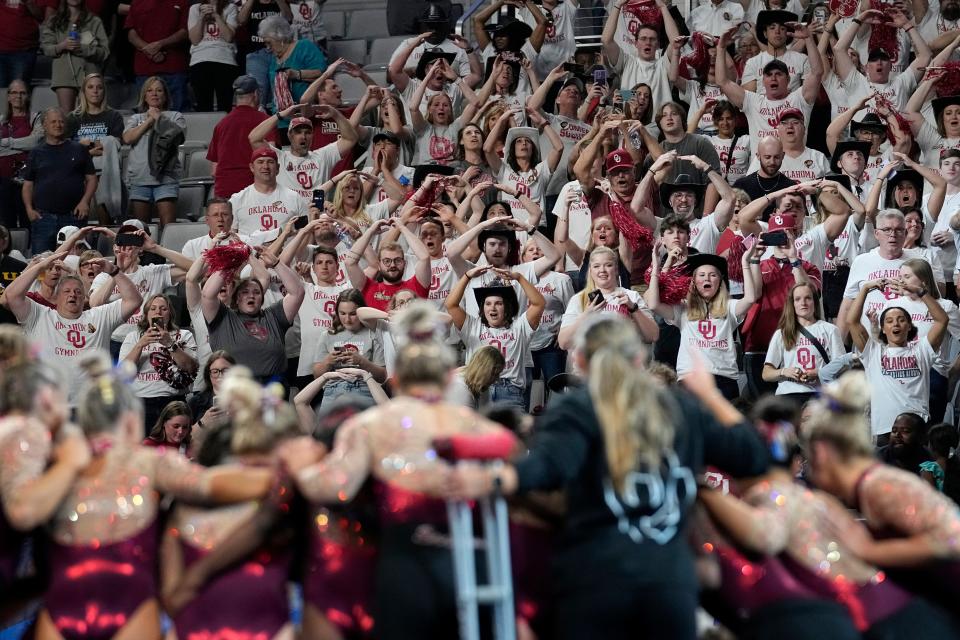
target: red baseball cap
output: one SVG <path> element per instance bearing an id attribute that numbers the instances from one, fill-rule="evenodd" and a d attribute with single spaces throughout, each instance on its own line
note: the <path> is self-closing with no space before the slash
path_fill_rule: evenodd
<path id="1" fill-rule="evenodd" d="M 299 116 L 292 119 L 289 124 L 289 130 L 291 131 L 297 127 L 306 126 L 313 130 L 313 125 L 311 120 L 305 117 Z"/>
<path id="2" fill-rule="evenodd" d="M 802 122 L 806 122 L 804 116 L 801 110 L 796 108 L 788 108 L 781 112 L 779 115 L 777 123 L 779 125 L 785 120 L 789 118 L 796 118 Z"/>
<path id="3" fill-rule="evenodd" d="M 275 151 L 271 147 L 267 146 L 263 146 L 254 150 L 251 155 L 250 161 L 251 163 L 255 162 L 259 158 L 266 157 L 278 161 L 278 157 Z"/>
<path id="4" fill-rule="evenodd" d="M 605 165 L 606 171 L 608 174 L 616 169 L 627 168 L 633 169 L 635 163 L 627 150 L 621 148 L 611 152 L 606 156 Z"/>
<path id="5" fill-rule="evenodd" d="M 768 225 L 768 230 L 769 232 L 781 230 L 794 230 L 796 223 L 795 217 L 791 214 L 774 214 L 769 218 Z"/>

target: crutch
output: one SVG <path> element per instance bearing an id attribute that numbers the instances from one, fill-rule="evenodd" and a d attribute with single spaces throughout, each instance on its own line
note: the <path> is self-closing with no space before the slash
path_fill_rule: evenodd
<path id="1" fill-rule="evenodd" d="M 516 633 L 510 552 L 508 511 L 505 499 L 497 487 L 495 493 L 478 501 L 482 518 L 482 538 L 475 542 L 473 510 L 471 502 L 448 500 L 447 506 L 460 630 L 460 640 L 480 640 L 479 605 L 491 605 L 494 613 L 494 639 L 499 640 L 515 640 Z M 433 443 L 438 454 L 450 461 L 469 460 L 492 465 L 503 465 L 502 461 L 509 456 L 515 442 L 514 437 L 499 433 L 479 436 L 458 436 Z M 487 584 L 477 584 L 475 552 L 478 548 L 484 557 L 487 569 Z"/>

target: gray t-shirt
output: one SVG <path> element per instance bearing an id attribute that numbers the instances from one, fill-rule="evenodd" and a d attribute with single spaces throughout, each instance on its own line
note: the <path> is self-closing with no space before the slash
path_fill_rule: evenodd
<path id="1" fill-rule="evenodd" d="M 169 183 L 177 183 L 182 176 L 182 167 L 178 156 L 171 164 L 170 168 L 159 181 L 151 174 L 149 164 L 149 157 L 150 139 L 153 134 L 153 126 L 132 146 L 129 155 L 126 176 L 128 185 L 139 185 L 152 186 Z M 186 122 L 184 116 L 178 111 L 163 111 L 162 117 L 173 122 L 186 131 Z M 147 113 L 136 113 L 127 120 L 124 132 L 133 129 L 141 125 L 147 118 Z"/>
<path id="2" fill-rule="evenodd" d="M 282 301 L 264 308 L 259 315 L 244 315 L 222 305 L 213 321 L 208 323 L 210 347 L 213 351 L 224 349 L 234 356 L 238 364 L 248 367 L 254 376 L 261 379 L 284 373 L 288 367 L 284 344 L 284 337 L 287 330 L 291 325 L 285 314 Z"/>

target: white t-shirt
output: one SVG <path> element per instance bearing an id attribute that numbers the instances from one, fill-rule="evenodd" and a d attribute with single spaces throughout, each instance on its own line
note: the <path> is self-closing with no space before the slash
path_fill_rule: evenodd
<path id="1" fill-rule="evenodd" d="M 57 311 L 29 300 L 29 312 L 22 326 L 26 334 L 38 350 L 37 358 L 60 366 L 67 384 L 68 400 L 71 406 L 75 405 L 78 391 L 86 378 L 79 365 L 81 359 L 98 351 L 109 351 L 111 332 L 123 322 L 122 301 L 119 300 L 84 311 L 77 319 L 70 319 L 60 316 Z"/>
<path id="2" fill-rule="evenodd" d="M 534 351 L 548 347 L 555 340 L 561 325 L 561 319 L 574 292 L 572 281 L 570 277 L 564 273 L 550 271 L 543 275 L 535 286 L 545 299 L 545 309 L 539 325 L 534 334 L 529 348 Z"/>
<path id="3" fill-rule="evenodd" d="M 927 11 L 917 28 L 926 42 L 931 42 L 941 35 L 950 31 L 960 28 L 960 20 L 949 21 L 943 18 L 940 12 L 939 3 L 931 3 L 928 7 Z"/>
<path id="4" fill-rule="evenodd" d="M 889 302 L 884 308 L 895 307 L 903 308 L 910 316 L 914 325 L 917 329 L 917 335 L 913 342 L 925 339 L 933 325 L 933 318 L 923 300 L 914 300 L 908 297 L 902 297 L 894 301 Z M 960 338 L 960 311 L 955 303 L 945 298 L 937 298 L 939 305 L 948 315 L 948 330 L 951 337 Z M 950 360 L 950 339 L 945 337 L 934 365 L 935 370 L 945 377 L 949 376 Z"/>
<path id="5" fill-rule="evenodd" d="M 699 83 L 695 81 L 685 81 L 685 87 L 681 94 L 689 104 L 687 127 L 691 125 L 696 114 L 705 102 L 711 100 L 715 102 L 726 99 L 718 85 L 705 83 L 702 90 Z M 695 123 L 699 133 L 709 136 L 716 133 L 717 129 L 713 122 L 712 110 L 708 109 L 704 113 L 699 122 Z"/>
<path id="6" fill-rule="evenodd" d="M 863 98 L 876 92 L 882 95 L 894 105 L 898 111 L 904 111 L 910 97 L 916 88 L 917 84 L 915 73 L 908 70 L 895 76 L 891 73 L 888 83 L 870 82 L 865 75 L 856 69 L 853 69 L 843 81 L 843 86 L 846 91 L 848 104 L 855 105 Z M 876 112 L 871 106 L 859 112 L 854 116 L 854 120 L 859 122 L 869 113 Z"/>
<path id="7" fill-rule="evenodd" d="M 723 230 L 719 229 L 716 222 L 716 213 L 712 212 L 698 220 L 694 220 L 690 222 L 689 246 L 694 248 L 701 252 L 708 253 L 714 253 Z M 658 234 L 659 232 L 659 221 L 663 219 L 658 219 Z"/>
<path id="8" fill-rule="evenodd" d="M 617 315 L 623 318 L 629 317 L 628 305 L 616 304 L 613 299 L 624 294 L 632 304 L 636 304 L 651 320 L 655 318 L 652 312 L 646 305 L 642 297 L 638 292 L 622 287 L 618 287 L 608 294 L 604 294 L 605 304 L 597 315 Z M 583 313 L 584 306 L 581 297 L 581 292 L 577 292 L 570 299 L 561 319 L 560 329 L 573 325 Z"/>
<path id="9" fill-rule="evenodd" d="M 405 178 L 408 185 L 412 185 L 415 170 L 413 167 L 399 164 L 391 172 L 393 176 L 397 181 L 401 181 L 401 178 Z M 388 193 L 384 191 L 381 183 L 374 188 L 369 201 L 371 204 L 382 202 L 388 199 Z M 368 171 L 366 167 L 365 172 L 369 173 L 373 170 Z"/>
<path id="10" fill-rule="evenodd" d="M 805 124 L 808 125 L 813 105 L 807 102 L 802 95 L 802 89 L 797 89 L 781 100 L 771 100 L 757 93 L 745 90 L 743 102 L 743 111 L 747 119 L 750 133 L 756 139 L 777 134 L 776 129 L 780 113 L 787 109 L 799 109 L 804 115 Z"/>
<path id="11" fill-rule="evenodd" d="M 856 222 L 851 215 L 840 235 L 835 240 L 832 247 L 827 247 L 827 256 L 822 268 L 823 271 L 834 271 L 839 267 L 850 266 L 855 258 L 859 255 L 859 239 L 861 230 L 856 226 Z"/>
<path id="12" fill-rule="evenodd" d="M 234 194 L 230 197 L 234 218 L 233 229 L 243 234 L 250 235 L 260 232 L 274 232 L 273 237 L 275 238 L 283 224 L 292 217 L 307 215 L 309 207 L 307 202 L 296 192 L 278 183 L 276 189 L 269 193 L 260 193 L 253 184 Z"/>
<path id="13" fill-rule="evenodd" d="M 336 300 L 341 292 L 351 287 L 345 283 L 326 287 L 310 283 L 304 283 L 305 293 L 303 302 L 298 311 L 301 340 L 297 376 L 311 375 L 312 366 L 326 355 L 318 353 L 322 341 L 329 332 L 335 312 Z"/>
<path id="14" fill-rule="evenodd" d="M 551 173 L 548 163 L 544 159 L 532 170 L 520 172 L 515 171 L 506 161 L 502 163 L 497 182 L 517 189 L 519 195 L 523 193 L 542 208 L 546 187 L 550 179 Z M 530 214 L 518 199 L 505 195 L 504 201 L 510 206 L 512 217 L 522 223 L 527 224 Z"/>
<path id="15" fill-rule="evenodd" d="M 461 77 L 465 77 L 470 74 L 470 69 L 468 57 L 465 51 L 449 40 L 444 40 L 440 44 L 435 45 L 428 42 L 424 42 L 415 47 L 406 61 L 406 69 L 416 69 L 421 58 L 426 50 L 430 51 L 439 50 L 446 53 L 454 53 L 456 56 L 451 64 L 452 69 Z M 406 48 L 415 37 L 403 41 L 397 48 L 391 56 L 390 63 L 399 57 L 401 52 Z"/>
<path id="16" fill-rule="evenodd" d="M 780 170 L 787 177 L 798 182 L 803 182 L 822 177 L 831 172 L 829 159 L 821 152 L 806 146 L 804 152 L 795 158 L 785 153 Z M 760 167 L 759 160 L 754 154 L 748 173 L 756 172 Z"/>
<path id="17" fill-rule="evenodd" d="M 332 142 L 318 149 L 309 151 L 305 157 L 297 157 L 287 149 L 279 148 L 269 145 L 278 155 L 279 171 L 277 178 L 278 184 L 297 193 L 309 203 L 312 203 L 312 190 L 317 189 L 329 179 L 335 166 L 342 159 L 336 142 Z"/>
<path id="18" fill-rule="evenodd" d="M 915 139 L 921 151 L 922 163 L 929 167 L 938 169 L 942 152 L 948 150 L 960 148 L 960 138 L 949 138 L 941 136 L 936 127 L 926 120 L 921 123 Z"/>
<path id="19" fill-rule="evenodd" d="M 589 133 L 590 127 L 585 123 L 579 120 L 549 113 L 545 115 L 550 125 L 557 133 L 563 144 L 563 152 L 556 169 L 551 176 L 546 191 L 547 195 L 557 195 L 568 179 L 568 168 L 571 155 L 576 144 Z M 539 147 L 541 149 L 551 149 L 552 145 L 545 131 L 541 133 Z"/>
<path id="20" fill-rule="evenodd" d="M 782 331 L 777 328 L 770 341 L 765 362 L 777 368 L 799 368 L 807 372 L 820 370 L 826 363 L 815 345 L 805 336 L 798 332 L 796 343 L 792 349 L 785 350 Z M 816 338 L 828 355 L 831 361 L 846 353 L 839 329 L 834 324 L 819 320 L 805 329 Z M 776 395 L 799 393 L 809 393 L 816 390 L 818 383 L 804 384 L 785 379 L 778 384 Z"/>
<path id="21" fill-rule="evenodd" d="M 955 239 L 957 234 L 950 226 L 950 221 L 954 214 L 958 212 L 958 205 L 960 205 L 960 191 L 946 198 L 940 214 L 935 222 L 931 225 L 932 220 L 928 210 L 928 203 L 930 194 L 925 195 L 922 200 L 925 222 L 930 230 L 931 235 L 947 230 Z M 944 273 L 953 273 L 957 263 L 957 250 L 954 242 L 949 242 L 943 246 L 930 246 L 938 258 Z"/>
<path id="22" fill-rule="evenodd" d="M 500 278 L 491 270 L 470 280 L 464 295 L 463 307 L 469 316 L 479 316 L 480 312 L 474 291 L 475 288 L 492 286 Z M 521 274 L 532 284 L 537 284 L 538 280 L 534 262 L 525 262 L 509 268 L 511 272 Z M 511 283 L 517 294 L 519 309 L 523 312 L 527 306 L 527 299 L 520 286 L 517 282 L 513 281 Z M 481 255 L 477 263 L 473 264 L 468 262 L 468 270 L 474 267 L 487 264 L 485 256 Z"/>
<path id="23" fill-rule="evenodd" d="M 194 65 L 202 62 L 212 62 L 236 66 L 236 48 L 235 44 L 224 39 L 217 22 L 208 20 L 202 27 L 202 37 L 199 43 L 190 45 L 190 64 Z M 229 3 L 223 9 L 223 20 L 231 29 L 236 30 L 238 10 L 236 5 Z M 188 29 L 191 29 L 202 21 L 200 14 L 201 3 L 190 6 L 188 16 Z"/>
<path id="24" fill-rule="evenodd" d="M 425 130 L 417 137 L 416 142 L 415 165 L 433 163 L 445 165 L 453 161 L 457 147 L 457 142 L 461 125 L 457 120 L 445 126 L 428 124 Z"/>
<path id="25" fill-rule="evenodd" d="M 509 326 L 497 328 L 487 326 L 475 315 L 467 315 L 460 332 L 467 350 L 466 358 L 468 362 L 476 350 L 483 346 L 490 345 L 500 350 L 506 362 L 500 378 L 517 387 L 525 387 L 525 362 L 529 359 L 530 343 L 534 330 L 527 319 L 522 307 L 520 312 Z"/>
<path id="26" fill-rule="evenodd" d="M 770 61 L 779 60 L 787 66 L 789 73 L 789 90 L 792 92 L 800 88 L 802 81 L 810 72 L 809 58 L 806 54 L 788 49 L 783 55 L 775 57 L 766 51 L 762 51 L 746 61 L 742 75 L 742 84 L 755 80 L 757 83 L 755 91 L 761 95 L 765 95 L 765 88 L 763 84 L 763 69 Z"/>
<path id="27" fill-rule="evenodd" d="M 744 9 L 740 3 L 723 0 L 716 4 L 708 0 L 691 10 L 686 20 L 691 32 L 699 31 L 718 37 L 744 20 Z"/>
<path id="28" fill-rule="evenodd" d="M 628 90 L 640 83 L 645 83 L 650 86 L 653 106 L 661 105 L 672 100 L 671 85 L 668 74 L 669 62 L 667 55 L 660 56 L 651 61 L 641 60 L 637 55 L 635 46 L 629 47 L 620 44 L 621 52 L 614 69 L 620 74 L 620 89 Z"/>
<path id="29" fill-rule="evenodd" d="M 161 347 L 160 343 L 151 343 L 144 347 L 138 362 L 138 373 L 130 385 L 133 392 L 140 398 L 150 398 L 182 395 L 186 392 L 182 389 L 177 389 L 162 380 L 151 362 L 152 354 L 160 351 Z M 183 351 L 197 361 L 198 355 L 198 349 L 196 341 L 191 331 L 185 329 L 181 329 L 171 333 L 171 337 L 177 342 L 182 344 Z M 138 330 L 127 334 L 120 348 L 119 359 L 123 361 L 132 350 L 140 337 Z"/>
<path id="30" fill-rule="evenodd" d="M 446 83 L 441 90 L 434 90 L 428 87 L 424 90 L 424 94 L 421 101 L 420 110 L 422 115 L 426 116 L 428 103 L 433 96 L 443 92 L 449 97 L 455 114 L 462 111 L 463 94 L 458 84 L 454 83 Z M 401 95 L 406 116 L 409 122 L 409 106 L 417 90 L 423 81 L 417 78 L 411 78 Z"/>
<path id="31" fill-rule="evenodd" d="M 568 218 L 568 238 L 580 247 L 585 249 L 590 239 L 592 222 L 591 209 L 583 197 L 582 187 L 579 181 L 575 180 L 565 184 L 560 191 L 552 212 L 555 216 Z M 566 256 L 565 270 L 571 271 L 579 269 L 580 265 L 575 264 L 571 258 Z M 568 206 L 567 201 L 567 196 L 570 191 L 581 194 L 579 198 Z"/>
<path id="32" fill-rule="evenodd" d="M 708 136 L 715 149 L 720 160 L 720 170 L 729 184 L 733 185 L 736 181 L 752 171 L 748 169 L 752 158 L 750 135 L 737 136 L 736 141 L 732 139 L 723 139 L 716 135 Z M 729 161 L 729 170 L 728 167 L 728 157 L 731 145 L 735 143 L 733 157 Z"/>
<path id="33" fill-rule="evenodd" d="M 533 60 L 534 68 L 538 78 L 544 79 L 553 68 L 566 61 L 575 53 L 576 45 L 574 30 L 574 21 L 578 6 L 570 0 L 561 0 L 552 10 L 542 5 L 540 10 L 551 19 L 548 23 L 544 40 L 539 53 Z M 531 14 L 525 7 L 517 11 L 517 18 L 529 25 L 532 29 L 536 29 L 536 22 Z"/>
<path id="34" fill-rule="evenodd" d="M 871 387 L 871 432 L 874 436 L 889 433 L 896 416 L 905 412 L 917 413 L 926 421 L 929 417 L 929 399 L 930 373 L 936 354 L 927 339 L 902 347 L 893 347 L 885 345 L 874 339 L 868 339 L 861 356 L 866 375 Z"/>
<path id="35" fill-rule="evenodd" d="M 145 302 L 151 296 L 162 293 L 168 287 L 172 286 L 171 271 L 173 265 L 165 264 L 141 265 L 134 272 L 125 274 L 134 284 Z M 131 315 L 127 322 L 116 327 L 112 335 L 112 340 L 122 342 L 128 333 L 136 331 L 136 326 L 142 318 L 142 308 Z M 91 285 L 91 294 L 112 279 L 107 273 L 102 272 L 95 277 Z M 113 291 L 107 301 L 112 302 L 120 299 L 120 290 L 115 284 Z"/>
<path id="36" fill-rule="evenodd" d="M 193 260 L 199 259 L 204 252 L 214 246 L 214 239 L 207 234 L 190 240 L 186 242 L 180 251 L 181 254 Z M 277 235 L 273 232 L 262 232 L 247 236 L 239 233 L 240 241 L 252 247 L 258 246 L 270 241 Z"/>
<path id="37" fill-rule="evenodd" d="M 882 278 L 899 279 L 900 275 L 900 268 L 905 261 L 912 258 L 923 258 L 915 250 L 905 249 L 899 258 L 888 260 L 881 257 L 877 248 L 866 253 L 862 253 L 853 261 L 844 294 L 844 298 L 853 300 L 857 297 L 864 282 Z M 900 295 L 880 290 L 873 290 L 868 293 L 861 318 L 861 322 L 870 332 L 871 324 L 867 315 L 868 311 L 873 310 L 879 314 L 885 306 L 893 300 L 901 300 Z"/>
<path id="38" fill-rule="evenodd" d="M 445 256 L 435 259 L 431 259 L 431 280 L 428 295 L 428 299 L 435 303 L 437 309 L 443 311 L 445 308 L 445 301 L 454 285 L 458 279 L 447 257 Z M 416 258 L 412 260 L 408 258 L 407 265 L 416 264 Z"/>
<path id="39" fill-rule="evenodd" d="M 691 352 L 696 350 L 704 360 L 707 368 L 714 375 L 735 379 L 738 374 L 735 339 L 735 333 L 743 317 L 736 315 L 737 300 L 729 300 L 727 314 L 721 318 L 707 318 L 697 321 L 688 320 L 686 305 L 675 305 L 673 317 L 663 318 L 667 323 L 679 327 L 681 332 L 681 342 L 677 360 L 677 374 L 680 379 L 692 370 Z"/>

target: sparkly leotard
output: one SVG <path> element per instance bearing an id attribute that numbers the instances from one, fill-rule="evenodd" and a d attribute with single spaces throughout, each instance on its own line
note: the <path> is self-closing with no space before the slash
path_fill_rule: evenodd
<path id="1" fill-rule="evenodd" d="M 51 579 L 44 606 L 65 640 L 95 640 L 111 638 L 128 622 L 140 606 L 156 596 L 157 511 L 158 491 L 189 499 L 203 499 L 208 491 L 203 476 L 204 469 L 192 464 L 179 454 L 168 449 L 152 449 L 117 444 L 96 460 L 103 464 L 96 476 L 80 476 L 51 522 Z"/>

